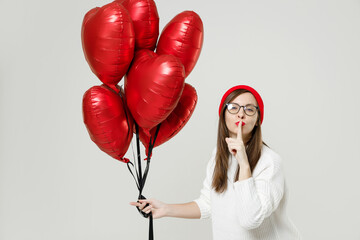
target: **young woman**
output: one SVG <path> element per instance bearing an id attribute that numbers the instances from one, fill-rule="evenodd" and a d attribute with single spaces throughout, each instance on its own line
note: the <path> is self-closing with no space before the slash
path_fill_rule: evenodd
<path id="1" fill-rule="evenodd" d="M 168 217 L 191 218 L 212 218 L 213 240 L 238 240 L 242 239 L 251 240 L 255 239 L 284 240 L 300 239 L 299 233 L 286 214 L 287 192 L 284 176 L 281 167 L 281 158 L 262 141 L 261 126 L 264 115 L 264 105 L 261 97 L 255 89 L 245 85 L 239 85 L 229 89 L 223 96 L 219 108 L 219 119 L 217 145 L 207 166 L 207 173 L 199 198 L 191 202 L 182 204 L 167 204 L 155 199 L 140 200 L 129 204 L 139 207 L 145 213 L 151 212 L 154 218 Z"/>

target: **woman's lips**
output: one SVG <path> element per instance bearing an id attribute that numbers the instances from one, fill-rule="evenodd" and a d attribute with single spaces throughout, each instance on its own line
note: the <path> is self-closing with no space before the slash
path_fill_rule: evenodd
<path id="1" fill-rule="evenodd" d="M 238 126 L 240 122 L 236 122 L 236 126 Z M 242 126 L 246 125 L 245 124 L 245 122 L 242 122 Z"/>

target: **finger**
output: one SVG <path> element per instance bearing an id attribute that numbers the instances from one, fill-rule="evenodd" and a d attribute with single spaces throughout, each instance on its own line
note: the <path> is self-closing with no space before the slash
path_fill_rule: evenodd
<path id="1" fill-rule="evenodd" d="M 147 203 L 140 203 L 138 206 L 138 207 L 140 210 L 144 209 Z"/>
<path id="2" fill-rule="evenodd" d="M 140 203 L 131 202 L 130 205 L 137 207 L 139 210 L 143 211 L 143 210 L 145 206 L 144 206 Z"/>
<path id="3" fill-rule="evenodd" d="M 234 143 L 235 141 L 235 139 L 227 137 L 226 139 L 225 137 L 225 140 L 228 145 Z"/>
<path id="4" fill-rule="evenodd" d="M 141 203 L 135 202 L 130 202 L 130 205 L 135 206 L 140 206 Z"/>
<path id="5" fill-rule="evenodd" d="M 235 152 L 239 151 L 243 151 L 242 150 L 241 144 L 237 143 L 230 143 L 232 144 L 228 144 L 228 148 L 232 150 L 233 151 L 237 151 Z"/>
<path id="6" fill-rule="evenodd" d="M 139 199 L 138 202 L 143 203 L 147 203 L 151 204 L 152 203 L 151 199 Z"/>
<path id="7" fill-rule="evenodd" d="M 229 146 L 228 148 L 230 153 L 234 154 L 234 156 L 237 152 L 237 150 L 233 147 Z"/>
<path id="8" fill-rule="evenodd" d="M 142 211 L 146 213 L 150 212 L 152 208 L 152 207 L 150 204 L 149 206 L 143 209 Z"/>
<path id="9" fill-rule="evenodd" d="M 242 126 L 243 122 L 241 119 L 238 125 L 237 139 L 240 140 L 242 140 Z"/>

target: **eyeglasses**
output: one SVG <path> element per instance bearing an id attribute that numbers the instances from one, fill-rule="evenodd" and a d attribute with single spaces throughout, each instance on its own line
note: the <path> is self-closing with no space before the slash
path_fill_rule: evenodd
<path id="1" fill-rule="evenodd" d="M 251 104 L 248 104 L 244 106 L 240 106 L 239 104 L 235 103 L 227 103 L 226 106 L 227 111 L 231 114 L 237 114 L 240 110 L 243 107 L 246 115 L 251 116 L 255 115 L 257 111 L 260 108 L 257 106 L 255 106 Z"/>

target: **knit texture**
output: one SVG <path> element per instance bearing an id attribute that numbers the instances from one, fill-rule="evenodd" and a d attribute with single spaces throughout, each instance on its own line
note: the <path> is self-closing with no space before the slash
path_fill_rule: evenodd
<path id="1" fill-rule="evenodd" d="M 206 176 L 198 199 L 194 200 L 199 207 L 202 219 L 208 218 L 212 218 L 213 240 L 286 240 L 301 239 L 299 232 L 287 216 L 286 211 L 287 196 L 288 194 L 281 165 L 281 159 L 279 155 L 263 144 L 261 156 L 253 172 L 251 177 L 245 180 L 234 182 L 238 161 L 232 156 L 229 157 L 230 165 L 228 172 L 228 188 L 223 194 L 217 194 L 211 186 L 215 162 L 216 149 L 213 150 L 212 156 L 207 166 Z"/>

